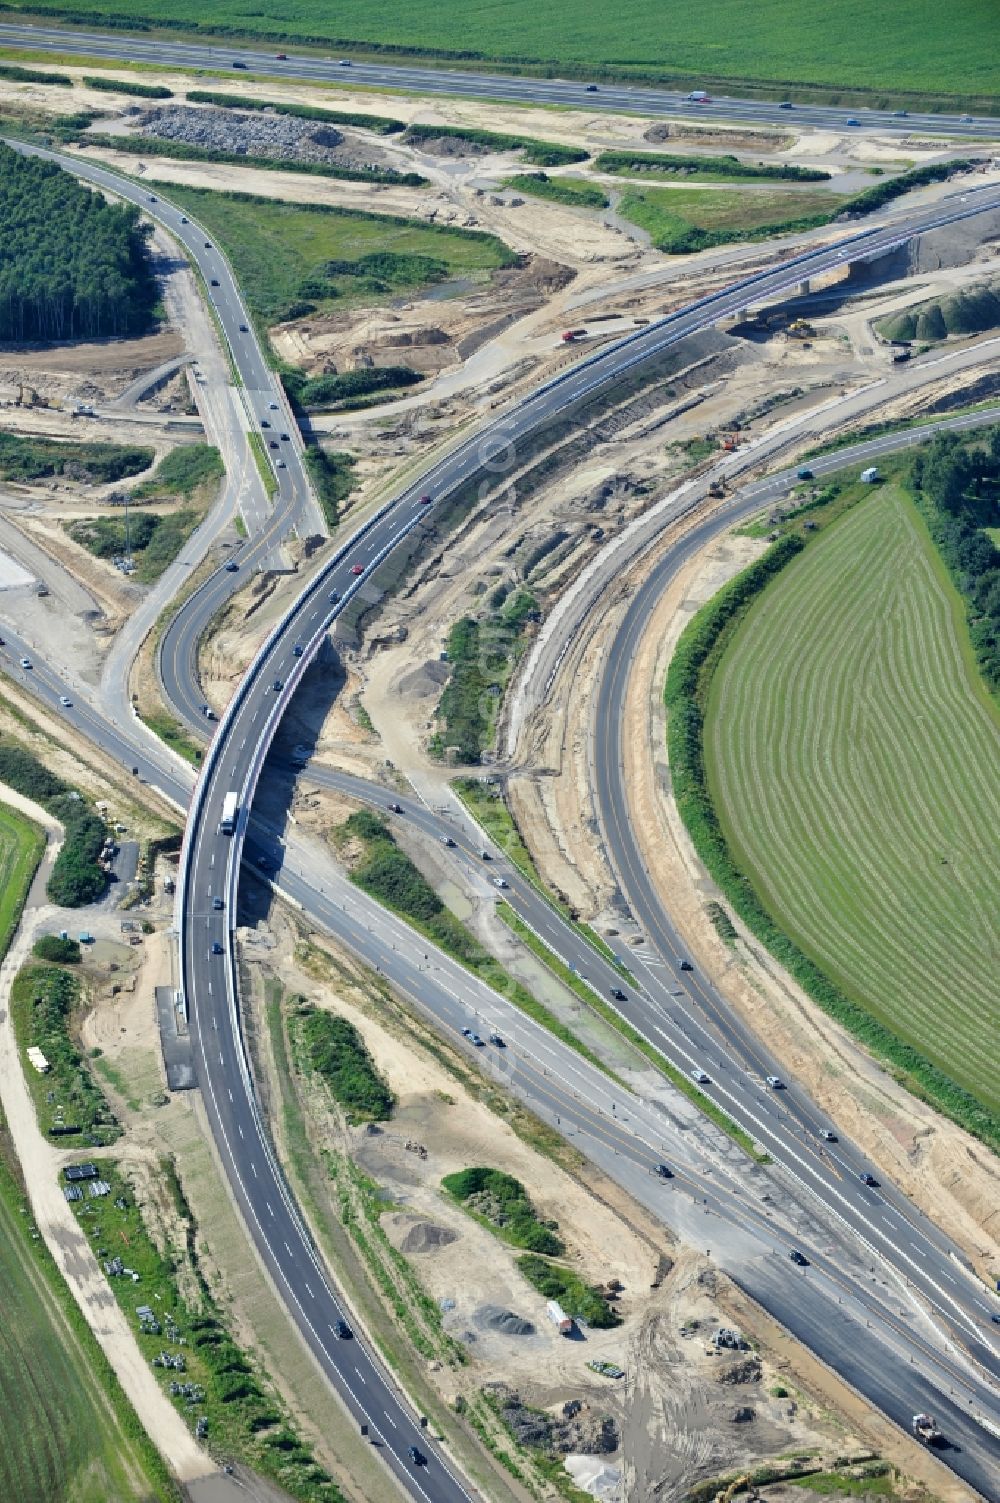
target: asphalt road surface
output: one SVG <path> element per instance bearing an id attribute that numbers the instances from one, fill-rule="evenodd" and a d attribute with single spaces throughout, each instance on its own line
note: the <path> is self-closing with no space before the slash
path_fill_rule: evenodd
<path id="1" fill-rule="evenodd" d="M 225 69 L 290 80 L 335 82 L 361 88 L 395 89 L 431 96 L 447 96 L 647 115 L 654 118 L 698 114 L 713 120 L 760 125 L 802 125 L 839 130 L 870 129 L 902 135 L 918 131 L 994 140 L 1000 131 L 998 119 L 917 112 L 904 117 L 889 111 L 796 105 L 791 113 L 779 107 L 785 101 L 756 101 L 716 95 L 708 102 L 692 103 L 688 93 L 617 84 L 588 85 L 584 82 L 489 74 L 296 55 L 281 62 L 274 53 L 235 45 L 208 46 L 199 43 L 5 24 L 0 27 L 0 45 L 189 69 Z"/>
<path id="2" fill-rule="evenodd" d="M 342 602 L 412 528 L 433 524 L 433 500 L 464 481 L 490 457 L 567 405 L 689 333 L 744 305 L 748 297 L 764 297 L 859 252 L 881 249 L 907 233 L 896 227 L 866 232 L 845 244 L 809 252 L 602 351 L 545 386 L 514 413 L 458 446 L 421 480 L 433 498 L 428 507 L 414 486 L 364 527 L 278 625 L 239 688 L 211 745 L 189 820 L 179 907 L 184 985 L 191 1013 L 200 1080 L 218 1143 L 254 1238 L 306 1339 L 350 1406 L 384 1438 L 383 1455 L 411 1493 L 440 1499 L 465 1495 L 460 1482 L 429 1446 L 427 1466 L 413 1466 L 406 1452 L 409 1444 L 421 1445 L 421 1431 L 357 1342 L 338 1342 L 334 1335 L 339 1309 L 271 1154 L 257 1114 L 239 1030 L 232 939 L 241 848 L 253 794 L 266 751 L 289 698 Z M 177 222 L 196 258 L 216 271 L 227 336 L 243 311 L 238 294 L 213 247 L 189 243 L 200 232 Z M 237 338 L 233 352 L 256 403 L 273 390 L 251 339 L 245 351 Z M 914 216 L 912 233 L 977 211 L 959 199 Z M 217 830 L 224 794 L 236 790 L 242 811 L 235 837 Z M 72 169 L 121 193 L 122 179 L 75 161 Z M 996 206 L 998 194 L 967 195 L 977 207 Z M 169 223 L 172 209 L 148 195 L 152 211 Z M 220 914 L 211 903 L 217 895 L 225 902 Z M 298 453 L 290 438 L 287 453 Z"/>

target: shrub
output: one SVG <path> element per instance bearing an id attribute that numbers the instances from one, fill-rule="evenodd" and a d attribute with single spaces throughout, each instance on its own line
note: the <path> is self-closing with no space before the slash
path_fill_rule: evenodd
<path id="1" fill-rule="evenodd" d="M 309 1009 L 300 1014 L 297 1027 L 307 1065 L 324 1079 L 334 1098 L 344 1107 L 349 1122 L 382 1121 L 390 1119 L 396 1098 L 376 1067 L 358 1030 L 346 1019 L 325 1011 Z"/>
<path id="2" fill-rule="evenodd" d="M 168 87 L 141 83 L 135 80 L 122 80 L 104 76 L 85 76 L 83 82 L 92 89 L 109 92 L 127 94 L 133 96 L 151 99 L 167 99 L 173 97 L 173 93 Z"/>
<path id="3" fill-rule="evenodd" d="M 54 963 L 63 964 L 80 964 L 82 952 L 78 941 L 68 937 L 64 938 L 58 935 L 42 935 L 33 944 L 33 953 L 37 958 Z"/>
<path id="4" fill-rule="evenodd" d="M 552 1263 L 534 1253 L 527 1253 L 517 1258 L 517 1266 L 525 1277 L 545 1298 L 558 1301 L 568 1315 L 594 1328 L 604 1329 L 616 1327 L 622 1323 L 620 1315 L 606 1302 L 598 1288 L 588 1285 L 574 1272 L 562 1265 Z"/>
<path id="5" fill-rule="evenodd" d="M 524 1186 L 514 1177 L 496 1169 L 485 1167 L 473 1167 L 444 1177 L 441 1184 L 446 1191 L 480 1219 L 486 1221 L 501 1239 L 515 1246 L 551 1256 L 558 1256 L 566 1250 L 564 1244 L 551 1228 L 540 1222 Z"/>

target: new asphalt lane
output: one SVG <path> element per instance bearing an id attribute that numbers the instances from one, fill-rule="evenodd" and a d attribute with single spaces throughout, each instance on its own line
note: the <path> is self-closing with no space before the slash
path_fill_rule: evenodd
<path id="1" fill-rule="evenodd" d="M 320 1307 L 332 1315 L 338 1306 L 325 1282 L 316 1294 L 316 1318 L 305 1301 L 309 1270 L 318 1278 L 315 1257 L 276 1169 L 259 1155 L 270 1155 L 259 1126 L 238 1028 L 230 930 L 245 812 L 236 839 L 216 833 L 223 792 L 234 787 L 247 810 L 266 748 L 298 678 L 324 634 L 336 607 L 328 598 L 331 583 L 345 596 L 410 527 L 425 525 L 429 517 L 413 489 L 393 507 L 372 521 L 278 628 L 238 692 L 211 749 L 189 827 L 183 910 L 185 981 L 204 1072 L 203 1082 L 221 1148 L 228 1155 L 249 1223 L 322 1364 L 344 1381 L 344 1360 L 317 1320 Z M 679 329 L 684 319 L 669 320 L 612 349 L 612 361 L 604 351 L 543 389 L 535 411 L 520 412 L 437 463 L 430 481 L 438 495 L 465 480 L 501 443 L 528 431 L 553 411 L 669 343 L 765 290 L 758 281 L 730 291 L 731 303 L 701 308 L 689 328 Z M 386 1450 L 410 1483 L 444 1497 L 461 1487 L 442 1465 L 414 1475 L 389 1442 Z M 847 255 L 842 246 L 797 258 L 770 275 L 770 290 L 802 278 L 803 263 L 815 270 Z M 221 921 L 204 912 L 205 899 L 218 893 L 220 883 L 228 907 Z M 254 1185 L 263 1168 L 270 1170 L 272 1198 L 258 1204 Z M 940 205 L 935 215 L 920 223 L 939 223 L 975 210 Z M 884 244 L 879 235 L 901 238 L 898 230 L 866 233 L 865 250 Z M 262 371 L 249 362 L 253 390 L 260 395 Z M 213 1032 L 226 1029 L 215 1065 Z M 358 1402 L 359 1382 L 347 1376 L 352 1401 Z M 257 1129 L 251 1149 L 242 1148 L 248 1128 Z M 108 173 L 113 191 L 122 192 L 121 180 Z M 239 310 L 238 297 L 229 304 L 231 317 Z M 217 1005 L 220 981 L 226 1007 Z M 211 946 L 220 944 L 222 961 Z M 270 677 L 284 668 L 286 677 Z"/>
<path id="2" fill-rule="evenodd" d="M 0 27 L 0 44 L 59 54 L 189 69 L 245 69 L 257 76 L 404 91 L 424 95 L 505 101 L 516 104 L 570 107 L 594 111 L 631 113 L 658 118 L 696 114 L 717 121 L 734 121 L 747 124 L 798 125 L 850 131 L 863 128 L 902 135 L 915 131 L 994 139 L 1000 123 L 994 118 L 916 112 L 905 117 L 891 111 L 796 105 L 791 115 L 780 106 L 788 101 L 757 101 L 715 95 L 712 99 L 694 103 L 688 93 L 609 83 L 597 86 L 568 80 L 525 77 L 326 58 L 301 53 L 282 60 L 257 48 L 113 35 L 3 23 Z"/>

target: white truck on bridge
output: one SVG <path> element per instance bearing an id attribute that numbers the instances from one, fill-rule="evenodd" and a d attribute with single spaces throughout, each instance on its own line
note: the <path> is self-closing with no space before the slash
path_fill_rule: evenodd
<path id="1" fill-rule="evenodd" d="M 236 822 L 239 810 L 238 797 L 236 792 L 232 791 L 225 794 L 219 827 L 220 833 L 231 834 L 235 833 Z"/>

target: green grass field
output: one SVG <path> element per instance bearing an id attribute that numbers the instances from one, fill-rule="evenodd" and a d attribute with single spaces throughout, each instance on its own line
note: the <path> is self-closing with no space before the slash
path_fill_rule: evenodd
<path id="1" fill-rule="evenodd" d="M 821 223 L 844 207 L 844 198 L 823 189 L 738 188 L 734 189 L 653 187 L 628 189 L 618 201 L 618 214 L 649 233 L 655 246 L 668 253 L 687 253 L 732 240 L 747 239 L 783 229 L 789 231 Z"/>
<path id="2" fill-rule="evenodd" d="M 934 97 L 996 93 L 995 51 L 986 42 L 997 34 L 994 0 L 885 0 L 876 8 L 867 0 L 834 0 L 819 9 L 803 0 L 764 0 L 750 7 L 741 0 L 715 0 L 695 8 L 681 0 L 627 0 L 613 8 L 594 0 L 579 0 L 569 27 L 563 0 L 513 0 L 501 7 L 478 0 L 460 7 L 441 6 L 425 0 L 344 0 L 334 8 L 323 0 L 259 0 L 250 8 L 240 0 L 215 0 L 209 8 L 195 0 L 174 0 L 165 8 L 160 0 L 102 0 L 101 14 L 109 19 L 142 19 L 161 26 L 167 9 L 172 28 L 315 43 L 323 46 L 513 62 L 523 66 L 618 76 L 776 81 L 827 88 L 924 93 Z M 51 16 L 81 12 L 67 0 L 33 0 L 30 10 Z"/>
<path id="3" fill-rule="evenodd" d="M 8 1168 L 0 1163 L 0 1283 L 4 1292 L 4 1316 L 0 1326 L 0 1497 L 24 1503 L 107 1503 L 108 1499 L 146 1503 L 176 1496 L 154 1462 L 150 1469 L 148 1447 L 116 1383 L 110 1384 L 102 1355 L 88 1330 L 79 1330 L 71 1300 L 42 1242 L 33 1240 Z"/>
<path id="4" fill-rule="evenodd" d="M 419 221 L 322 206 L 301 205 L 174 185 L 171 197 L 195 215 L 226 251 L 256 317 L 270 324 L 312 309 L 382 300 L 388 295 L 409 293 L 447 278 L 475 276 L 514 262 L 514 254 L 492 235 L 424 224 Z"/>
<path id="5" fill-rule="evenodd" d="M 1000 815 L 1000 718 L 975 669 L 962 607 L 914 505 L 900 488 L 889 484 L 857 504 L 781 571 L 750 607 L 712 676 L 705 723 L 705 757 L 713 802 L 732 854 L 779 925 L 843 991 L 991 1108 L 1000 1105 L 994 1039 L 1000 1016 L 1000 854 L 994 837 Z"/>
<path id="6" fill-rule="evenodd" d="M 45 848 L 45 837 L 32 823 L 6 805 L 0 804 L 0 958 L 6 953 L 21 915 L 22 908 L 36 870 Z"/>

